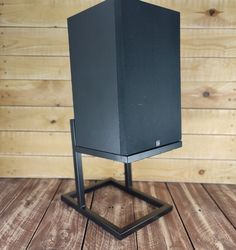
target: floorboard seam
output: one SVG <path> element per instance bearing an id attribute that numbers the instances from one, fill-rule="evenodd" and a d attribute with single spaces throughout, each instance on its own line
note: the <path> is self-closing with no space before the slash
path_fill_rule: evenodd
<path id="1" fill-rule="evenodd" d="M 86 237 L 87 231 L 89 220 L 90 219 L 87 219 L 84 232 L 83 240 L 82 241 L 81 250 L 84 248 L 85 239 Z M 95 192 L 97 191 L 93 191 L 91 201 L 89 208 L 92 209 L 92 205 L 94 200 Z"/>
<path id="2" fill-rule="evenodd" d="M 182 219 L 181 215 L 180 214 L 177 206 L 171 192 L 167 183 L 165 183 L 166 186 L 172 200 L 177 212 L 181 222 L 182 222 L 182 224 L 187 235 L 187 237 L 188 237 L 193 249 L 195 249 L 195 248 L 192 241 L 187 229 L 185 225 L 183 220 Z"/>
<path id="3" fill-rule="evenodd" d="M 53 195 L 51 200 L 50 201 L 43 214 L 42 215 L 42 216 L 36 228 L 29 241 L 25 249 L 26 250 L 28 249 L 37 231 L 47 212 L 52 203 L 52 202 L 54 199 L 62 183 L 62 181 L 61 179 Z"/>
<path id="4" fill-rule="evenodd" d="M 22 185 L 23 186 L 19 188 L 21 188 L 21 191 L 13 198 L 1 212 L 0 215 L 8 208 L 9 208 L 10 205 L 15 201 L 18 196 L 22 193 L 25 186 L 29 184 L 28 183 L 32 180 L 30 179 L 29 181 L 28 179 L 26 183 Z"/>
<path id="5" fill-rule="evenodd" d="M 229 222 L 233 227 L 236 231 L 236 228 L 233 224 L 230 219 L 224 212 L 218 204 L 217 202 L 211 194 L 207 189 L 204 184 L 201 184 L 203 188 L 211 199 L 216 205 L 223 215 Z"/>
<path id="6" fill-rule="evenodd" d="M 132 197 L 133 210 L 133 214 L 134 222 L 136 218 L 135 213 L 135 197 Z M 137 250 L 138 250 L 138 233 L 136 230 L 135 234 L 135 238 Z M 132 185 L 133 187 L 133 184 Z"/>

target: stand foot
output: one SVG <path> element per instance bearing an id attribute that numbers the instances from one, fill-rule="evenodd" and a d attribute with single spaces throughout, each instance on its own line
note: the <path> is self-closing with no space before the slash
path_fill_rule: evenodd
<path id="1" fill-rule="evenodd" d="M 85 206 L 81 206 L 78 199 L 76 191 L 65 194 L 61 196 L 62 201 L 82 214 L 94 222 L 113 235 L 120 240 L 135 232 L 150 223 L 156 220 L 162 216 L 166 214 L 172 210 L 172 206 L 160 200 L 146 194 L 136 189 L 131 186 L 126 186 L 112 178 L 110 178 L 105 180 L 95 183 L 84 189 L 84 193 L 88 193 L 108 185 L 112 185 L 128 193 L 133 196 L 145 201 L 150 204 L 156 207 L 151 213 L 145 216 L 122 228 L 118 227 L 109 221 L 99 215 L 95 213 Z"/>

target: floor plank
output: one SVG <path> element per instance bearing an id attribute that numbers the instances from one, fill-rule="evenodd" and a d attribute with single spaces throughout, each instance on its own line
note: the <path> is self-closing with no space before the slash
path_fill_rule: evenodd
<path id="1" fill-rule="evenodd" d="M 108 186 L 95 191 L 93 202 L 92 205 L 92 210 L 110 221 L 120 227 L 128 224 L 134 222 L 133 202 L 133 198 L 128 195 L 122 191 L 112 186 Z M 95 250 L 93 249 L 110 250 L 132 250 L 137 249 L 136 240 L 136 234 L 131 235 L 121 241 L 118 240 L 110 234 L 94 223 L 89 221 L 84 243 L 84 249 L 89 250 L 87 249 Z"/>
<path id="2" fill-rule="evenodd" d="M 26 179 L 8 179 L 2 178 L 4 179 L 0 179 L 0 215 L 14 200 L 19 194 L 24 185 L 25 185 L 30 181 Z"/>
<path id="3" fill-rule="evenodd" d="M 25 249 L 27 245 L 38 225 L 45 211 L 50 203 L 53 196 L 59 185 L 60 181 L 55 179 L 31 179 L 22 189 L 20 193 L 10 205 L 5 209 L 1 215 L 0 222 L 0 236 L 1 234 L 0 243 L 0 250 L 18 249 L 17 250 Z"/>
<path id="4" fill-rule="evenodd" d="M 32 250 L 51 249 L 61 250 L 70 249 L 70 250 L 77 249 L 81 249 L 83 239 L 86 227 L 87 219 L 61 201 L 61 194 L 63 194 L 75 190 L 74 180 L 64 180 L 61 185 L 38 229 L 28 249 Z M 90 208 L 92 197 L 92 193 L 89 193 L 86 197 L 86 205 Z"/>
<path id="5" fill-rule="evenodd" d="M 231 223 L 232 223 L 235 228 L 236 228 L 236 185 L 224 185 L 208 184 L 204 184 L 204 186 L 212 198 L 217 204 Z"/>
<path id="6" fill-rule="evenodd" d="M 150 250 L 163 249 L 186 249 L 188 250 L 193 249 L 183 225 L 175 208 L 175 206 L 172 211 L 163 217 L 156 221 L 150 224 L 137 232 L 138 249 L 146 249 Z M 166 202 L 173 205 L 173 202 L 166 186 L 164 183 L 150 182 L 137 182 L 134 186 L 142 191 Z M 136 198 L 134 203 L 135 209 L 135 216 L 140 217 L 147 213 L 149 209 L 146 202 L 140 203 Z"/>
<path id="7" fill-rule="evenodd" d="M 236 235 L 235 230 L 231 224 L 226 218 L 211 198 L 200 184 L 177 184 L 173 183 L 168 185 L 171 193 L 178 210 L 187 230 L 193 244 L 196 249 L 235 249 Z"/>

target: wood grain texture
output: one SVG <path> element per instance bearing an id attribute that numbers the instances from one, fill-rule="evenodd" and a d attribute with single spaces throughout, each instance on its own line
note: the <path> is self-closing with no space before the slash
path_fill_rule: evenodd
<path id="1" fill-rule="evenodd" d="M 146 249 L 150 250 L 163 249 L 184 249 L 188 250 L 193 249 L 190 242 L 186 232 L 182 223 L 175 208 L 175 206 L 172 211 L 163 217 L 156 221 L 150 224 L 137 232 L 137 239 L 138 249 Z M 166 202 L 169 204 L 174 205 L 167 188 L 164 183 L 143 182 L 134 183 L 134 186 L 143 192 Z M 136 198 L 134 204 L 135 216 L 140 218 L 144 214 L 148 213 L 148 208 L 147 203 L 143 202 L 140 204 Z"/>
<path id="2" fill-rule="evenodd" d="M 118 189 L 111 186 L 107 186 L 94 192 L 94 197 L 92 205 L 92 210 L 113 223 L 118 226 L 122 227 L 133 222 L 134 221 L 133 198 L 129 195 Z M 136 234 L 131 235 L 121 241 L 117 239 L 91 221 L 89 221 L 85 237 L 83 250 L 90 249 L 98 249 L 108 250 L 113 249 L 126 250 L 128 249 L 133 250 L 137 250 L 136 239 Z"/>
<path id="3" fill-rule="evenodd" d="M 58 57 L 26 56 L 28 57 L 20 56 L 0 56 L 0 79 L 15 79 L 48 80 L 70 80 L 71 76 L 70 74 L 69 59 L 66 57 Z M 236 65 L 236 58 L 182 58 L 181 73 L 182 81 L 236 81 L 236 73 L 235 69 Z"/>
<path id="4" fill-rule="evenodd" d="M 233 225 L 236 229 L 236 209 L 235 211 L 236 203 L 236 185 L 225 185 L 205 184 L 204 186 L 212 198 L 217 204 L 223 212 L 227 218 Z"/>
<path id="5" fill-rule="evenodd" d="M 5 131 L 52 131 L 68 132 L 70 131 L 69 120 L 74 117 L 72 108 L 68 107 L 0 107 L 0 130 Z M 182 130 L 183 134 L 215 134 L 236 135 L 236 128 L 235 124 L 236 114 L 236 110 L 192 109 L 182 109 Z"/>
<path id="6" fill-rule="evenodd" d="M 72 108 L 60 107 L 61 108 L 41 107 L 0 107 L 0 116 L 2 117 L 0 121 L 0 130 L 11 130 L 34 131 L 56 131 L 69 132 L 70 130 L 69 120 L 74 117 Z"/>
<path id="7" fill-rule="evenodd" d="M 210 183 L 236 183 L 236 161 L 222 160 L 205 160 L 183 159 L 147 159 L 133 164 L 133 180 L 156 181 L 170 181 Z M 63 178 L 74 178 L 72 157 L 32 156 L 0 156 L 0 175 L 4 177 L 35 177 L 50 178 L 54 177 Z M 102 179 L 112 177 L 120 180 L 124 180 L 123 165 L 120 163 L 103 159 L 99 159 L 94 157 L 83 157 L 83 161 L 84 177 L 87 179 Z"/>
<path id="8" fill-rule="evenodd" d="M 0 28 L 0 55 L 27 55 L 50 56 L 69 56 L 68 38 L 67 29 L 49 28 Z"/>
<path id="9" fill-rule="evenodd" d="M 56 80 L 57 81 L 49 80 L 0 80 L 0 105 L 5 106 L 50 106 L 48 107 L 57 106 L 72 106 L 72 93 L 70 81 Z M 182 108 L 199 108 L 236 109 L 236 82 L 212 82 L 208 81 L 198 82 L 182 82 L 181 84 L 182 98 Z"/>
<path id="10" fill-rule="evenodd" d="M 59 250 L 70 249 L 70 250 L 77 249 L 81 249 L 85 231 L 86 227 L 87 220 L 85 216 L 80 215 L 77 211 L 69 207 L 61 201 L 61 195 L 75 190 L 74 180 L 64 180 L 61 185 L 48 210 L 30 244 L 28 249 L 32 250 L 55 249 Z M 89 208 L 91 204 L 92 194 L 93 193 L 89 193 L 86 197 L 86 204 Z"/>
<path id="11" fill-rule="evenodd" d="M 44 180 L 34 179 L 36 180 L 31 180 L 28 184 L 24 186 L 20 194 L 16 198 L 1 215 L 0 220 L 0 225 L 5 225 L 0 228 L 1 239 L 0 237 L 0 248 L 4 250 L 7 249 L 25 249 L 38 225 L 54 194 L 60 182 L 61 181 L 53 179 L 49 180 Z"/>
<path id="12" fill-rule="evenodd" d="M 236 2 L 233 0 L 201 0 L 197 1 L 193 0 L 173 0 L 169 1 L 163 0 L 144 0 L 147 2 L 155 4 L 164 7 L 173 9 L 179 11 L 181 14 L 181 26 L 188 28 L 192 27 L 197 28 L 232 28 L 236 26 L 236 19 L 235 15 L 236 9 Z"/>
<path id="13" fill-rule="evenodd" d="M 58 80 L 54 81 L 48 80 L 0 80 L 0 105 L 5 106 L 47 106 L 51 107 L 56 106 L 56 107 L 61 106 L 65 107 L 66 106 L 72 106 L 72 97 L 71 82 L 69 81 Z"/>
<path id="14" fill-rule="evenodd" d="M 30 0 L 6 0 L 1 7 L 1 13 L 0 20 L 1 26 L 36 27 L 65 27 L 67 26 L 66 22 L 68 17 L 73 15 L 86 9 L 102 1 L 98 0 L 91 0 L 87 1 L 81 0 L 77 1 L 77 0 L 64 1 L 58 0 L 36 0 L 33 2 Z"/>
<path id="15" fill-rule="evenodd" d="M 236 237 L 235 229 L 233 227 L 219 209 L 200 184 L 168 184 L 171 193 L 178 210 L 188 232 L 193 244 L 196 249 L 206 249 L 206 245 L 208 249 L 232 249 L 235 247 Z"/>
<path id="16" fill-rule="evenodd" d="M 182 108 L 210 108 L 225 109 L 223 108 L 232 109 L 236 109 L 236 82 L 229 82 L 225 81 L 219 82 L 212 82 L 208 80 L 200 82 L 181 82 L 181 88 Z"/>
<path id="17" fill-rule="evenodd" d="M 33 79 L 48 80 L 70 80 L 69 59 L 65 57 L 47 57 L 37 56 L 33 57 L 17 56 L 12 57 L 10 56 L 0 56 L 0 79 L 30 79 L 35 80 Z"/>
<path id="18" fill-rule="evenodd" d="M 181 52 L 182 57 L 236 57 L 236 30 L 232 29 L 181 29 Z"/>
<path id="19" fill-rule="evenodd" d="M 13 27 L 9 28 L 0 28 L 0 55 L 13 55 L 17 56 L 21 55 L 36 56 L 69 56 L 68 39 L 67 29 L 53 28 L 16 28 Z M 232 29 L 181 29 L 181 53 L 182 57 L 236 57 L 236 30 Z"/>
<path id="20" fill-rule="evenodd" d="M 66 18 L 92 6 L 100 2 L 99 0 L 93 0 L 89 1 L 79 0 L 62 1 L 56 0 L 36 0 L 33 2 L 30 0 L 9 0 L 7 1 L 3 1 L 3 5 L 1 5 L 1 11 L 0 22 L 1 26 L 38 27 L 66 27 Z M 200 1 L 188 0 L 190 1 L 182 0 L 174 0 L 170 1 L 162 0 L 148 0 L 147 2 L 176 10 L 181 12 L 181 23 L 182 27 L 207 28 L 236 28 L 236 19 L 235 15 L 236 9 L 236 4 L 234 0 L 210 0 L 206 1 L 202 0 Z"/>
<path id="21" fill-rule="evenodd" d="M 41 155 L 68 156 L 72 156 L 71 147 L 71 142 L 70 133 L 56 132 L 18 132 L 4 131 L 0 133 L 1 142 L 0 147 L 0 154 L 2 155 L 6 154 L 15 155 Z M 183 140 L 184 142 L 183 147 L 154 157 L 163 158 L 199 159 L 207 159 L 230 160 L 235 160 L 236 158 L 235 151 L 236 153 L 236 136 L 212 135 L 183 135 Z"/>
<path id="22" fill-rule="evenodd" d="M 0 196 L 0 214 L 13 202 L 20 193 L 22 188 L 26 185 L 27 185 L 29 181 L 26 179 L 0 179 L 0 191 L 1 189 Z"/>

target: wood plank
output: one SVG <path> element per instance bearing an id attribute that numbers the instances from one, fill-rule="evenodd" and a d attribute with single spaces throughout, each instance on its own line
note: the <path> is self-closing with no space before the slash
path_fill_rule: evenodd
<path id="1" fill-rule="evenodd" d="M 68 132 L 70 131 L 69 120 L 74 117 L 72 108 L 66 107 L 16 107 L 0 107 L 0 130 L 5 131 L 47 131 Z M 183 128 L 182 130 L 183 134 L 215 134 L 236 135 L 236 128 L 235 124 L 236 114 L 236 110 L 216 110 L 210 109 L 206 110 L 198 109 L 182 109 L 182 124 Z"/>
<path id="2" fill-rule="evenodd" d="M 92 6 L 103 1 L 97 0 L 89 0 L 91 1 L 77 0 L 64 1 L 56 0 L 36 0 L 33 2 L 30 0 L 9 0 L 1 6 L 1 11 L 0 22 L 1 26 L 36 27 L 67 27 L 67 18 Z"/>
<path id="3" fill-rule="evenodd" d="M 54 194 L 60 182 L 59 180 L 52 179 L 44 180 L 34 179 L 29 182 L 22 190 L 22 191 L 6 210 L 3 211 L 0 218 L 0 225 L 5 225 L 0 228 L 1 239 L 0 237 L 0 249 L 25 249 L 38 225 Z"/>
<path id="4" fill-rule="evenodd" d="M 206 249 L 206 245 L 208 249 L 232 249 L 235 247 L 236 237 L 235 229 L 233 227 L 206 192 L 203 187 L 199 184 L 168 184 L 171 193 L 178 210 L 183 221 L 194 246 L 197 249 Z"/>
<path id="5" fill-rule="evenodd" d="M 181 52 L 182 57 L 236 57 L 236 30 L 232 29 L 181 29 Z"/>
<path id="6" fill-rule="evenodd" d="M 206 183 L 227 183 L 236 184 L 236 161 L 222 160 L 205 160 L 183 159 L 156 159 L 150 158 L 133 164 L 133 180 L 154 181 L 170 181 Z M 4 177 L 12 177 L 55 178 L 74 178 L 72 157 L 30 156 L 0 156 L 0 175 Z M 86 179 L 102 179 L 112 177 L 120 180 L 124 180 L 124 176 L 123 165 L 117 162 L 91 157 L 83 157 L 83 163 L 84 175 Z"/>
<path id="7" fill-rule="evenodd" d="M 236 128 L 235 124 L 236 114 L 236 110 L 219 110 L 207 109 L 203 110 L 199 109 L 182 109 L 182 132 L 185 134 L 229 134 L 227 135 L 233 134 L 231 135 L 236 134 Z"/>
<path id="8" fill-rule="evenodd" d="M 0 80 L 0 105 L 5 106 L 47 106 L 51 107 L 54 106 L 72 106 L 72 93 L 70 81 L 36 80 Z M 181 84 L 182 92 L 182 108 L 199 108 L 236 109 L 236 82 L 211 82 L 207 81 L 199 82 L 182 82 Z"/>
<path id="9" fill-rule="evenodd" d="M 28 184 L 28 180 L 24 179 L 6 179 L 1 178 L 0 181 L 0 191 L 1 189 L 0 196 L 0 214 L 13 202 L 20 193 L 22 188 L 26 185 Z"/>
<path id="10" fill-rule="evenodd" d="M 134 220 L 133 202 L 133 198 L 129 195 L 118 189 L 111 186 L 107 186 L 94 192 L 94 197 L 92 205 L 92 210 L 97 213 L 101 216 L 104 217 L 116 225 L 122 227 L 133 222 Z M 93 250 L 94 249 L 113 250 L 118 249 L 122 250 L 128 249 L 132 250 L 137 249 L 136 240 L 136 236 L 134 233 L 121 241 L 117 239 L 97 225 L 93 222 L 89 221 L 85 237 L 84 244 L 84 249 L 88 250 L 89 249 Z"/>
<path id="11" fill-rule="evenodd" d="M 55 249 L 59 250 L 70 249 L 70 250 L 77 249 L 81 249 L 82 244 L 84 235 L 86 228 L 87 219 L 75 210 L 69 207 L 61 201 L 61 195 L 75 190 L 74 180 L 64 180 L 61 185 L 57 192 L 57 193 L 49 207 L 46 214 L 43 219 L 32 240 L 28 248 L 28 249 L 32 250 L 49 249 Z M 92 197 L 92 193 L 89 193 L 86 197 L 86 205 L 90 208 Z"/>
<path id="12" fill-rule="evenodd" d="M 182 91 L 181 89 L 182 107 L 185 108 L 214 108 L 223 109 L 225 108 L 236 109 L 236 82 L 226 82 L 228 81 L 220 82 L 211 82 L 207 80 L 202 82 L 182 82 L 181 85 Z"/>
<path id="13" fill-rule="evenodd" d="M 182 81 L 208 81 L 206 82 L 213 81 L 235 81 L 236 77 L 236 73 L 235 69 L 236 65 L 236 58 L 183 58 L 181 64 L 181 73 Z"/>
<path id="14" fill-rule="evenodd" d="M 225 1 L 217 0 L 199 1 L 191 0 L 185 1 L 187 0 L 149 0 L 144 2 L 149 2 L 166 8 L 170 8 L 179 11 L 181 14 L 181 26 L 188 28 L 192 27 L 197 28 L 221 28 L 223 27 L 232 28 L 236 26 L 236 19 L 235 15 L 236 9 L 236 5 L 235 1 L 229 0 L 223 0 Z"/>
<path id="15" fill-rule="evenodd" d="M 206 185 L 206 183 L 204 186 L 212 198 L 217 204 L 223 212 L 227 218 L 233 225 L 236 229 L 236 209 L 235 211 L 236 203 L 236 185 L 220 185 L 210 184 Z"/>
<path id="16" fill-rule="evenodd" d="M 49 28 L 0 28 L 0 55 L 34 55 L 43 56 L 41 55 L 48 56 L 68 56 L 69 54 L 68 40 L 67 29 Z"/>
<path id="17" fill-rule="evenodd" d="M 1 6 L 1 11 L 0 22 L 1 26 L 5 26 L 50 27 L 66 27 L 66 18 L 79 12 L 102 1 L 96 0 L 87 1 L 81 0 L 60 1 L 58 0 L 36 0 L 33 2 L 30 0 L 9 0 L 2 5 Z M 174 9 L 181 12 L 181 23 L 182 27 L 207 28 L 236 28 L 236 19 L 235 15 L 236 9 L 236 5 L 235 1 L 229 0 L 220 1 L 220 0 L 197 1 L 191 0 L 187 1 L 183 0 L 174 0 L 170 1 L 162 0 L 148 0 L 148 2 L 168 8 Z"/>
<path id="18" fill-rule="evenodd" d="M 71 148 L 71 142 L 70 133 L 56 132 L 22 132 L 0 131 L 1 144 L 0 145 L 0 154 L 2 155 L 6 154 L 15 155 L 41 155 L 68 156 L 72 155 Z M 207 159 L 230 160 L 235 160 L 236 158 L 235 151 L 236 153 L 236 136 L 214 135 L 183 135 L 183 147 L 157 156 L 159 158 L 170 158 L 193 159 Z"/>
<path id="19" fill-rule="evenodd" d="M 50 106 L 48 107 L 57 106 L 55 107 L 62 106 L 72 106 L 72 97 L 71 82 L 69 81 L 58 80 L 54 81 L 48 80 L 0 80 L 0 105 L 7 106 L 7 105 L 14 106 Z"/>
<path id="20" fill-rule="evenodd" d="M 0 56 L 0 79 L 29 79 L 36 80 L 34 79 L 47 80 L 69 80 L 70 78 L 69 62 L 69 58 L 65 57 L 44 57 L 38 56 L 34 57 L 30 56 L 24 57 L 26 56 Z"/>
<path id="21" fill-rule="evenodd" d="M 67 29 L 53 28 L 16 28 L 13 27 L 9 28 L 0 28 L 0 55 L 13 55 L 20 56 L 18 55 L 45 56 L 69 56 L 68 39 Z M 181 53 L 182 57 L 236 57 L 236 30 L 232 29 L 181 29 Z"/>
<path id="22" fill-rule="evenodd" d="M 147 249 L 151 250 L 162 249 L 184 249 L 188 250 L 193 249 L 186 232 L 181 221 L 165 184 L 164 183 L 144 182 L 138 182 L 133 185 L 143 192 L 166 202 L 173 205 L 173 210 L 168 214 L 156 221 L 150 224 L 137 232 L 137 244 L 139 249 Z M 137 218 L 141 217 L 149 212 L 149 210 L 146 202 L 141 202 L 135 199 L 134 205 L 135 215 Z"/>
<path id="23" fill-rule="evenodd" d="M 15 79 L 48 80 L 70 80 L 69 58 L 65 57 L 56 57 L 26 56 L 0 56 L 0 62 L 1 65 L 0 70 L 0 79 Z M 235 69 L 236 65 L 236 58 L 183 58 L 181 67 L 182 81 L 236 81 L 236 73 Z"/>
<path id="24" fill-rule="evenodd" d="M 6 130 L 37 131 L 56 131 L 69 132 L 70 130 L 69 120 L 74 117 L 72 108 L 62 107 L 32 107 L 0 107 L 0 118 L 1 116 L 0 125 L 0 130 Z"/>

